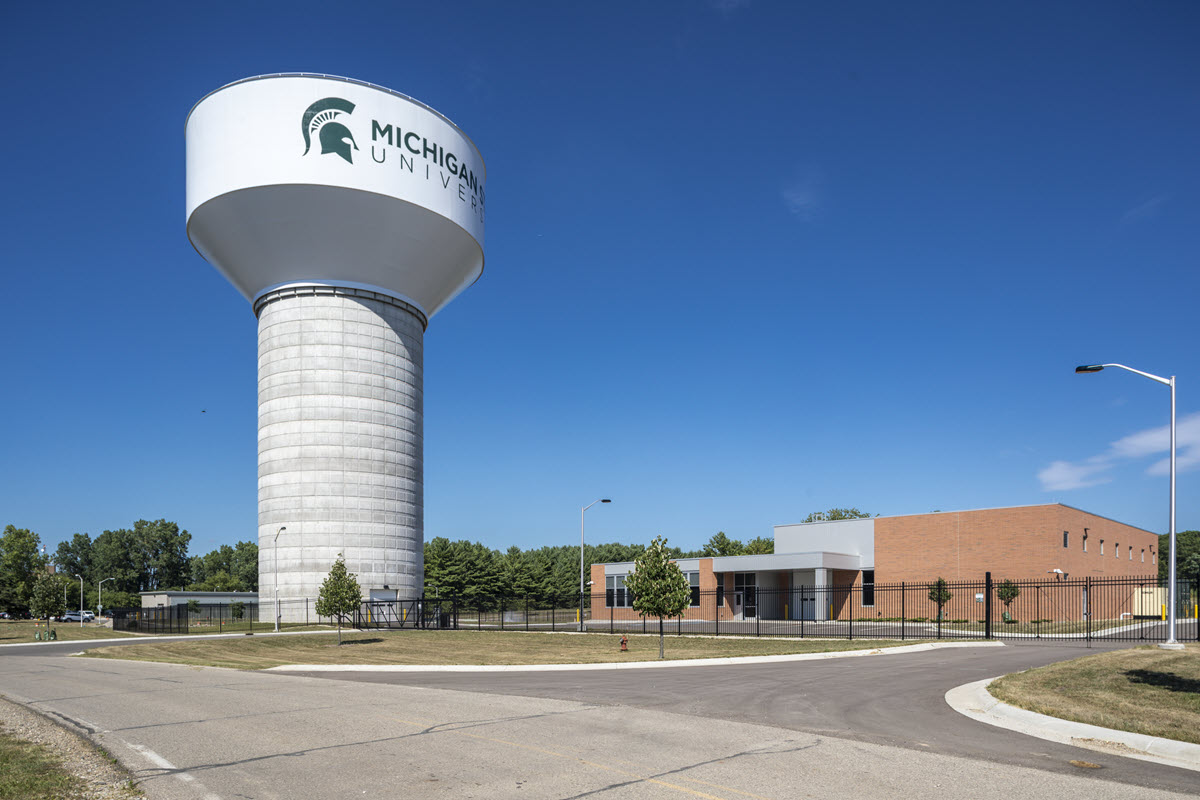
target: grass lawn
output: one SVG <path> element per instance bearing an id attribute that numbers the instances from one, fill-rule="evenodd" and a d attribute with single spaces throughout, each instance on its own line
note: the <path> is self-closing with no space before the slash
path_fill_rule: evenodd
<path id="1" fill-rule="evenodd" d="M 991 684 L 989 691 L 1004 702 L 1043 714 L 1105 727 L 1200 744 L 1200 644 L 1188 644 L 1183 651 L 1162 650 L 1153 645 L 1098 654 L 1009 675 Z"/>
<path id="2" fill-rule="evenodd" d="M 484 631 L 403 631 L 344 633 L 341 647 L 331 635 L 248 638 L 231 640 L 177 641 L 99 649 L 86 652 L 87 657 L 153 661 L 244 669 L 260 669 L 289 664 L 331 664 L 496 665 L 591 663 L 656 660 L 659 652 L 657 636 L 629 636 L 629 652 L 619 652 L 620 635 L 598 634 L 567 634 Z M 917 643 L 912 641 L 779 640 L 683 637 L 667 637 L 665 651 L 667 660 L 842 651 L 884 648 Z"/>
<path id="3" fill-rule="evenodd" d="M 50 748 L 17 739 L 0 731 L 0 800 L 55 800 L 82 796 L 84 782 L 63 770 Z"/>
<path id="4" fill-rule="evenodd" d="M 123 632 L 115 632 L 110 628 L 94 623 L 84 623 L 81 629 L 79 622 L 57 622 L 51 623 L 41 622 L 39 627 L 35 627 L 35 621 L 30 620 L 14 621 L 2 620 L 0 624 L 0 645 L 21 642 L 35 642 L 35 632 L 55 631 L 59 641 L 117 638 L 131 636 Z"/>

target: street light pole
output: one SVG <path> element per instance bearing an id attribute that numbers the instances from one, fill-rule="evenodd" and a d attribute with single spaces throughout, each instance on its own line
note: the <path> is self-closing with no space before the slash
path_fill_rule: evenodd
<path id="1" fill-rule="evenodd" d="M 75 575 L 80 581 L 80 628 L 83 629 L 83 611 L 84 599 L 83 595 L 84 589 L 84 582 L 82 576 L 75 574 Z"/>
<path id="2" fill-rule="evenodd" d="M 1181 650 L 1184 646 L 1176 640 L 1176 552 L 1176 424 L 1176 376 L 1165 378 L 1122 365 L 1115 364 L 1085 365 L 1076 367 L 1076 373 L 1089 373 L 1098 372 L 1107 367 L 1121 368 L 1168 386 L 1170 390 L 1169 506 L 1169 555 L 1168 578 L 1168 637 L 1166 642 L 1160 643 L 1159 647 L 1164 649 Z"/>
<path id="3" fill-rule="evenodd" d="M 581 598 L 585 591 L 584 562 L 584 525 L 585 513 L 589 508 L 598 503 L 611 503 L 610 499 L 605 498 L 593 502 L 582 508 L 581 513 L 581 535 L 580 558 L 580 592 Z"/>
<path id="4" fill-rule="evenodd" d="M 103 583 L 108 581 L 115 580 L 111 577 L 101 580 L 98 584 L 98 613 L 102 614 L 103 609 L 101 599 L 102 601 L 102 587 Z"/>
<path id="5" fill-rule="evenodd" d="M 273 568 L 275 620 L 274 631 L 279 633 L 280 627 L 280 613 L 278 589 L 278 577 L 277 566 L 278 562 L 277 547 L 279 534 L 286 531 L 286 526 L 282 526 L 277 531 L 274 538 L 273 549 L 273 556 L 274 564 Z"/>

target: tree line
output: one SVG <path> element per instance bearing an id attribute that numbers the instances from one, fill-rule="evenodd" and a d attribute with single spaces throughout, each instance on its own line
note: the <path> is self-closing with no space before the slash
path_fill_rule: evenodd
<path id="1" fill-rule="evenodd" d="M 205 555 L 188 556 L 191 535 L 174 522 L 161 519 L 156 521 L 138 520 L 131 529 L 106 530 L 93 539 L 88 533 L 77 533 L 59 544 L 54 554 L 46 554 L 37 533 L 8 524 L 0 538 L 0 610 L 19 613 L 31 613 L 36 586 L 40 583 L 43 603 L 56 599 L 56 611 L 80 607 L 80 577 L 83 585 L 82 607 L 96 609 L 102 597 L 104 607 L 140 607 L 139 592 L 165 590 L 226 591 L 258 591 L 258 548 L 254 542 L 238 542 L 235 546 L 223 545 Z M 50 574 L 51 563 L 57 572 Z"/>
<path id="2" fill-rule="evenodd" d="M 424 592 L 431 596 L 479 599 L 505 597 L 529 598 L 531 602 L 554 603 L 578 596 L 580 585 L 580 548 L 574 545 L 548 546 L 526 550 L 513 546 L 503 552 L 469 540 L 451 541 L 443 537 L 437 537 L 424 544 Z M 773 539 L 759 537 L 744 543 L 719 531 L 699 550 L 685 551 L 677 547 L 667 548 L 671 559 L 774 553 Z M 590 580 L 591 566 L 595 563 L 634 562 L 646 552 L 647 544 L 602 543 L 584 545 L 584 583 Z M 602 592 L 605 586 L 592 586 L 589 591 Z"/>

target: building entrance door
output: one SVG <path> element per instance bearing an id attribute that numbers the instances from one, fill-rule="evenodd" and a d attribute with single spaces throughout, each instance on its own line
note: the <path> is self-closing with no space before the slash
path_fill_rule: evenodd
<path id="1" fill-rule="evenodd" d="M 756 585 L 756 573 L 735 573 L 735 592 L 740 593 L 742 597 L 742 619 L 748 619 L 757 618 Z"/>

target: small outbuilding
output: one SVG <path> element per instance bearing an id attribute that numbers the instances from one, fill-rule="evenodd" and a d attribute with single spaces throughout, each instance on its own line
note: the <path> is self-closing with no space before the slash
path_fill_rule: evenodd
<path id="1" fill-rule="evenodd" d="M 219 592 L 197 591 L 149 591 L 140 593 L 142 608 L 151 608 L 180 605 L 185 605 L 190 601 L 194 600 L 204 606 L 226 606 L 239 602 L 249 605 L 258 604 L 259 596 L 257 592 Z"/>

